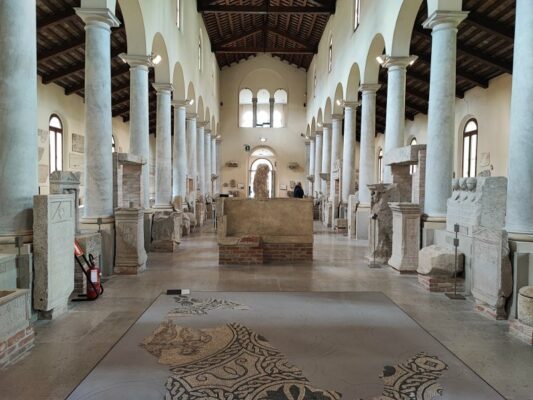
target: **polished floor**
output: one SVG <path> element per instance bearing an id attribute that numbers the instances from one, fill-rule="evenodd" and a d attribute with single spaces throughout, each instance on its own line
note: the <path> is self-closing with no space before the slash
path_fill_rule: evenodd
<path id="1" fill-rule="evenodd" d="M 149 254 L 148 271 L 139 276 L 117 276 L 107 282 L 105 296 L 94 303 L 78 303 L 65 315 L 52 322 L 39 321 L 36 326 L 36 346 L 30 355 L 11 368 L 0 372 L 0 399 L 64 399 L 78 385 L 160 294 L 168 288 L 187 288 L 206 291 L 372 291 L 383 292 L 453 353 L 508 399 L 533 399 L 533 349 L 509 336 L 507 322 L 490 320 L 474 312 L 472 302 L 449 301 L 444 295 L 427 293 L 419 287 L 415 276 L 397 274 L 389 268 L 368 269 L 364 260 L 365 243 L 350 240 L 345 237 L 323 231 L 317 226 L 313 266 L 284 266 L 218 267 L 215 235 L 208 229 L 184 239 L 178 252 L 173 254 Z"/>

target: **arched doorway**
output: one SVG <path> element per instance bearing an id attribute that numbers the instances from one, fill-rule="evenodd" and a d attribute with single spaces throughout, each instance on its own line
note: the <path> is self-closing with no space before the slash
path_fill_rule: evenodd
<path id="1" fill-rule="evenodd" d="M 258 167 L 261 165 L 265 165 L 269 168 L 268 181 L 268 190 L 269 198 L 275 197 L 275 154 L 269 147 L 260 147 L 253 150 L 250 156 L 248 180 L 248 189 L 247 193 L 249 198 L 254 198 L 253 185 L 254 178 Z"/>

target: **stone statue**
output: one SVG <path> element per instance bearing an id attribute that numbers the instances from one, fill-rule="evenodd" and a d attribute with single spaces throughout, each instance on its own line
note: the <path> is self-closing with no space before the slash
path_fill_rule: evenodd
<path id="1" fill-rule="evenodd" d="M 254 198 L 259 199 L 265 199 L 269 197 L 268 188 L 268 175 L 270 171 L 269 167 L 266 165 L 259 165 L 256 171 L 254 178 L 253 186 L 254 192 Z"/>

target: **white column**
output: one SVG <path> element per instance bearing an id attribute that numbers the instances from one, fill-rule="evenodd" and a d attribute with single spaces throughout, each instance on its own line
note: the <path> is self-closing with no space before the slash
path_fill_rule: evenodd
<path id="1" fill-rule="evenodd" d="M 357 102 L 344 102 L 344 126 L 343 153 L 342 176 L 342 187 L 341 200 L 343 204 L 348 204 L 348 199 L 350 194 L 354 194 L 355 190 L 355 169 L 356 133 L 356 110 Z"/>
<path id="2" fill-rule="evenodd" d="M 508 181 L 506 227 L 512 238 L 520 239 L 520 235 L 530 235 L 528 241 L 533 233 L 533 208 L 531 202 L 533 195 L 533 115 L 530 108 L 533 100 L 533 2 L 529 0 L 517 0 L 516 11 L 516 21 L 514 51 L 514 60 L 512 88 L 511 113 L 508 166 Z"/>
<path id="3" fill-rule="evenodd" d="M 311 137 L 309 141 L 309 167 L 307 173 L 308 176 L 314 176 L 315 172 L 315 138 Z M 308 190 L 308 195 L 310 196 L 314 196 L 314 183 L 313 181 L 309 181 Z"/>
<path id="4" fill-rule="evenodd" d="M 197 115 L 196 113 L 186 113 L 186 128 L 187 160 L 187 174 L 188 178 L 193 180 L 193 196 L 196 197 L 197 181 L 197 119 L 196 121 Z"/>
<path id="5" fill-rule="evenodd" d="M 206 128 L 204 131 L 205 133 L 205 144 L 204 148 L 205 156 L 205 193 L 212 196 L 212 187 L 211 156 L 211 130 Z"/>
<path id="6" fill-rule="evenodd" d="M 323 123 L 322 144 L 322 168 L 321 172 L 329 174 L 331 165 L 331 139 L 330 135 L 331 123 Z M 331 178 L 330 176 L 327 180 L 323 178 L 321 185 L 321 190 L 327 201 L 329 193 L 327 193 L 327 183 Z"/>
<path id="7" fill-rule="evenodd" d="M 205 138 L 204 128 L 206 125 L 206 123 L 202 121 L 198 121 L 197 124 L 197 170 L 198 184 L 197 186 L 200 199 L 202 199 L 206 193 L 205 187 Z"/>
<path id="8" fill-rule="evenodd" d="M 156 195 L 154 208 L 169 208 L 172 200 L 172 167 L 171 154 L 172 150 L 171 135 L 171 95 L 173 88 L 171 84 L 167 83 L 154 83 L 153 86 L 157 93 L 156 150 L 156 174 L 155 179 L 156 191 Z"/>
<path id="9" fill-rule="evenodd" d="M 0 2 L 0 54 L 4 55 L 0 59 L 0 241 L 2 236 L 23 235 L 32 235 L 32 220 L 33 196 L 38 193 L 37 120 L 36 4 L 34 0 L 21 1 L 14 0 Z"/>
<path id="10" fill-rule="evenodd" d="M 417 56 L 407 57 L 397 57 L 385 56 L 383 66 L 388 69 L 387 99 L 386 120 L 386 130 L 385 137 L 384 154 L 393 149 L 404 146 L 405 112 L 406 80 L 406 70 L 407 66 L 416 60 Z M 384 183 L 392 183 L 391 168 L 385 165 L 384 172 Z"/>
<path id="11" fill-rule="evenodd" d="M 221 158 L 220 154 L 221 150 L 220 149 L 222 140 L 220 138 L 216 138 L 216 172 L 215 172 L 218 177 L 216 183 L 216 193 L 221 193 Z"/>
<path id="12" fill-rule="evenodd" d="M 445 217 L 447 208 L 446 203 L 451 194 L 451 181 L 453 174 L 455 119 L 456 61 L 457 25 L 468 16 L 468 12 L 446 11 L 435 11 L 424 23 L 425 29 L 432 29 L 432 42 L 428 120 L 427 143 L 427 153 L 424 212 L 431 217 Z"/>
<path id="13" fill-rule="evenodd" d="M 343 150 L 342 149 L 343 142 L 342 133 L 342 120 L 343 118 L 342 114 L 332 114 L 331 133 L 331 149 L 330 172 L 330 198 L 333 204 L 332 207 L 332 222 L 337 216 L 338 205 L 340 200 L 336 194 L 335 183 L 333 176 L 333 172 L 335 169 L 335 165 L 341 158 Z M 338 178 L 342 180 L 342 177 Z"/>
<path id="14" fill-rule="evenodd" d="M 85 173 L 85 194 L 84 217 L 91 219 L 101 217 L 109 217 L 113 215 L 112 144 L 111 75 L 110 38 L 111 27 L 117 27 L 120 23 L 113 13 L 108 9 L 76 8 L 76 13 L 85 23 L 85 136 L 85 155 L 84 159 Z"/>
<path id="15" fill-rule="evenodd" d="M 218 187 L 218 183 L 219 177 L 217 173 L 217 153 L 216 155 L 217 149 L 216 140 L 217 140 L 214 134 L 212 134 L 211 145 L 211 175 L 217 176 L 216 177 L 216 179 L 213 183 L 213 195 L 219 194 Z"/>
<path id="16" fill-rule="evenodd" d="M 171 103 L 174 107 L 174 130 L 173 147 L 172 190 L 172 197 L 180 196 L 183 201 L 187 193 L 186 189 L 187 171 L 187 155 L 186 132 L 186 107 L 189 103 L 185 100 L 175 100 Z"/>
<path id="17" fill-rule="evenodd" d="M 124 62 L 130 64 L 130 118 L 129 123 L 130 145 L 129 149 L 130 153 L 143 157 L 146 161 L 142 168 L 143 196 L 141 207 L 149 208 L 149 111 L 148 98 L 149 100 L 148 75 L 149 69 L 152 65 L 150 56 L 142 55 L 130 55 L 123 53 L 119 56 Z"/>
<path id="18" fill-rule="evenodd" d="M 315 159 L 314 182 L 314 196 L 319 197 L 319 193 L 321 190 L 321 179 L 320 174 L 322 171 L 322 131 L 316 131 L 315 136 Z"/>
<path id="19" fill-rule="evenodd" d="M 362 84 L 360 88 L 362 95 L 361 122 L 360 154 L 359 177 L 359 200 L 361 205 L 366 206 L 370 205 L 371 194 L 367 186 L 375 182 L 375 144 L 376 122 L 376 94 L 381 85 L 377 84 Z"/>

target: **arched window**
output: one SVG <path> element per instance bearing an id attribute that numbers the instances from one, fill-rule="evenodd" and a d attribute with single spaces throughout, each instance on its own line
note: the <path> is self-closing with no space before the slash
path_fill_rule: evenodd
<path id="1" fill-rule="evenodd" d="M 273 128 L 281 128 L 286 126 L 286 119 L 287 111 L 288 97 L 287 92 L 283 89 L 277 89 L 274 94 L 274 101 L 273 124 Z"/>
<path id="2" fill-rule="evenodd" d="M 176 0 L 176 21 L 177 29 L 180 30 L 181 30 L 181 0 Z"/>
<path id="3" fill-rule="evenodd" d="M 63 126 L 61 121 L 57 115 L 53 114 L 50 118 L 49 123 L 49 172 L 59 171 L 63 170 Z"/>
<path id="4" fill-rule="evenodd" d="M 383 182 L 383 150 L 381 149 L 379 149 L 378 158 L 378 172 L 379 182 Z"/>
<path id="5" fill-rule="evenodd" d="M 202 69 L 203 58 L 202 49 L 202 38 L 201 31 L 198 40 L 198 68 L 200 72 Z"/>
<path id="6" fill-rule="evenodd" d="M 478 132 L 478 125 L 476 119 L 470 119 L 466 124 L 463 133 L 463 177 L 475 177 L 477 172 L 477 154 Z"/>
<path id="7" fill-rule="evenodd" d="M 254 118 L 253 113 L 253 101 L 252 103 L 253 94 L 251 90 L 247 88 L 243 88 L 239 93 L 239 127 L 248 128 L 253 127 L 253 122 Z"/>
<path id="8" fill-rule="evenodd" d="M 360 23 L 360 17 L 361 5 L 361 1 L 359 0 L 354 0 L 354 21 L 353 19 L 354 25 L 354 31 L 357 29 Z"/>
<path id="9" fill-rule="evenodd" d="M 260 89 L 257 94 L 257 114 L 256 118 L 257 122 L 257 127 L 271 127 L 270 114 L 270 92 L 266 89 Z"/>
<path id="10" fill-rule="evenodd" d="M 411 165 L 410 168 L 410 174 L 412 175 L 416 173 L 417 167 L 416 165 Z M 415 137 L 413 137 L 410 142 L 410 146 L 416 145 L 417 143 L 417 141 Z"/>
<path id="11" fill-rule="evenodd" d="M 273 198 L 272 188 L 273 190 L 273 168 L 272 164 L 268 159 L 262 158 L 257 158 L 251 165 L 250 171 L 249 192 L 249 197 L 254 199 L 255 195 L 253 189 L 253 184 L 255 175 L 257 168 L 261 165 L 267 165 L 269 169 L 268 180 L 267 178 L 267 183 L 269 198 Z"/>
<path id="12" fill-rule="evenodd" d="M 328 72 L 331 72 L 332 68 L 332 57 L 333 39 L 331 35 L 330 37 L 328 53 Z"/>

